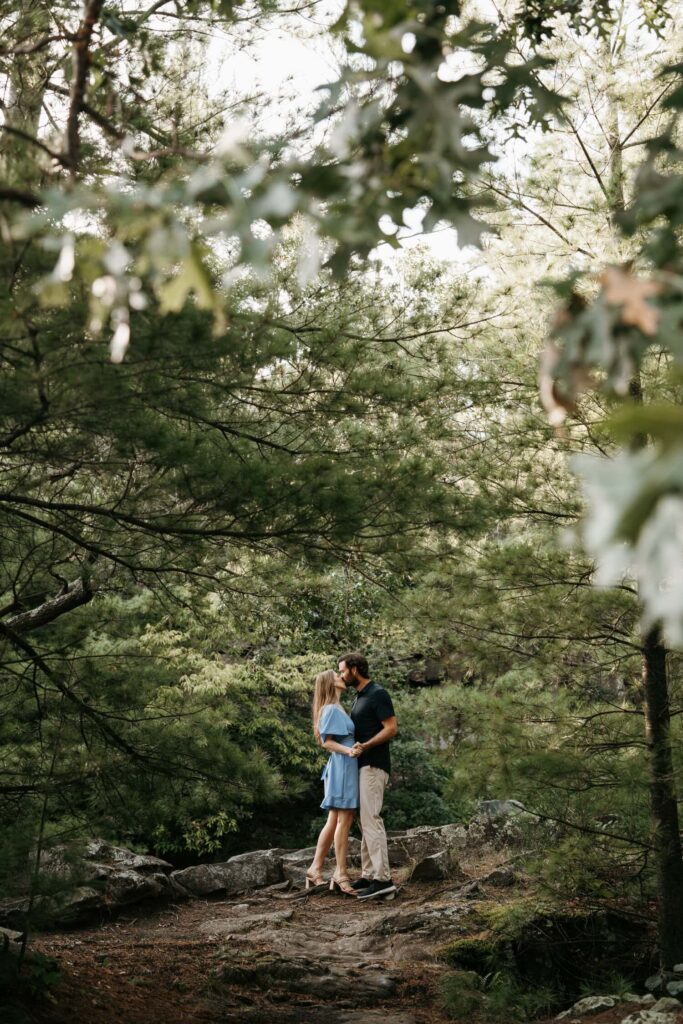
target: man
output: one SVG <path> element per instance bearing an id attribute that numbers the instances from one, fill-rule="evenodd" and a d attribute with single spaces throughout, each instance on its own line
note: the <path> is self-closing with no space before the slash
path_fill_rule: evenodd
<path id="1" fill-rule="evenodd" d="M 361 859 L 362 875 L 352 886 L 358 891 L 358 899 L 369 899 L 394 895 L 396 888 L 390 875 L 386 833 L 381 815 L 385 790 L 391 771 L 389 744 L 399 729 L 391 699 L 385 689 L 370 681 L 367 659 L 359 652 L 352 652 L 339 659 L 339 672 L 345 684 L 357 690 L 351 713 L 355 728 L 356 741 L 353 750 L 359 761 L 360 819 L 362 831 Z"/>

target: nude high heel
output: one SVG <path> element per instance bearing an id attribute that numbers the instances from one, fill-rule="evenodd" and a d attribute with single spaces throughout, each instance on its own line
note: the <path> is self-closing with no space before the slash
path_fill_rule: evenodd
<path id="1" fill-rule="evenodd" d="M 321 872 L 316 872 L 309 868 L 306 872 L 305 879 L 305 889 L 307 890 L 321 886 L 328 884 Z"/>
<path id="2" fill-rule="evenodd" d="M 357 892 L 352 888 L 351 880 L 348 875 L 338 875 L 335 873 L 330 880 L 330 891 L 334 891 L 336 886 L 343 894 L 357 896 Z"/>

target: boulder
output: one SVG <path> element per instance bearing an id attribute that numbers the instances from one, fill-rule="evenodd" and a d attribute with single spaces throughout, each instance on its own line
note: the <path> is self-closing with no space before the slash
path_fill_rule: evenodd
<path id="1" fill-rule="evenodd" d="M 92 919 L 106 908 L 106 900 L 103 892 L 88 886 L 80 886 L 72 890 L 54 895 L 47 900 L 41 902 L 41 907 L 45 907 L 55 924 L 68 926 Z"/>
<path id="2" fill-rule="evenodd" d="M 283 878 L 298 887 L 305 885 L 306 871 L 310 866 L 315 853 L 315 846 L 293 851 L 283 851 L 281 859 Z M 350 868 L 360 868 L 360 857 L 361 843 L 356 837 L 349 837 L 348 862 Z M 325 876 L 332 874 L 334 859 L 332 850 L 330 856 L 326 862 Z"/>
<path id="3" fill-rule="evenodd" d="M 75 847 L 69 847 L 60 844 L 50 848 L 42 849 L 40 856 L 40 870 L 42 874 L 61 881 L 75 881 L 77 877 L 81 880 L 87 880 L 92 877 L 92 870 L 84 868 L 82 858 Z M 35 860 L 35 852 L 31 852 L 31 859 Z"/>
<path id="4" fill-rule="evenodd" d="M 571 1008 L 557 1015 L 555 1019 L 560 1020 L 576 1017 L 591 1016 L 612 1008 L 618 1003 L 618 996 L 591 996 L 583 998 L 573 1004 Z"/>
<path id="5" fill-rule="evenodd" d="M 517 880 L 517 876 L 511 868 L 499 867 L 492 871 L 481 880 L 483 884 L 499 888 L 509 887 L 514 885 Z"/>
<path id="6" fill-rule="evenodd" d="M 161 887 L 163 896 L 168 898 L 179 899 L 187 899 L 190 895 L 189 891 L 182 886 L 178 881 L 167 874 L 161 873 L 156 873 L 148 877 L 154 879 Z"/>
<path id="7" fill-rule="evenodd" d="M 497 799 L 480 801 L 478 805 L 478 812 L 480 816 L 489 817 L 494 819 L 507 817 L 515 815 L 525 811 L 524 805 L 519 801 L 512 799 L 503 800 Z"/>
<path id="8" fill-rule="evenodd" d="M 478 880 L 474 880 L 465 884 L 458 889 L 453 891 L 452 895 L 457 899 L 466 899 L 471 900 L 481 898 L 483 894 Z"/>
<path id="9" fill-rule="evenodd" d="M 59 845 L 46 850 L 41 857 L 41 871 L 51 879 L 60 883 L 60 891 L 35 899 L 33 906 L 39 917 L 47 923 L 68 926 L 84 923 L 103 913 L 110 913 L 126 906 L 148 899 L 173 898 L 187 898 L 188 892 L 167 874 L 173 865 L 157 857 L 137 853 L 96 838 L 89 842 L 84 849 L 73 846 Z M 18 899 L 0 902 L 0 921 L 10 926 L 25 927 L 29 903 L 28 898 L 23 896 Z"/>
<path id="10" fill-rule="evenodd" d="M 448 843 L 442 835 L 440 827 L 422 826 L 399 832 L 389 832 L 387 836 L 389 859 L 391 867 L 398 867 L 414 865 L 426 858 L 442 852 L 448 847 Z"/>
<path id="11" fill-rule="evenodd" d="M 224 891 L 230 893 L 238 890 L 233 888 L 235 874 L 226 863 L 201 864 L 172 872 L 170 878 L 193 895 L 205 896 Z"/>
<path id="12" fill-rule="evenodd" d="M 84 854 L 85 859 L 130 869 L 142 873 L 157 873 L 163 871 L 171 871 L 173 866 L 165 860 L 149 855 L 138 854 L 123 847 L 118 847 L 100 839 L 95 839 L 87 844 Z"/>
<path id="13" fill-rule="evenodd" d="M 388 832 L 388 848 L 391 867 L 411 866 L 425 858 L 444 851 L 456 852 L 477 849 L 483 845 L 510 846 L 518 844 L 521 832 L 520 823 L 535 819 L 526 813 L 517 801 L 488 801 L 489 805 L 509 803 L 515 806 L 515 811 L 508 814 L 485 813 L 472 820 L 468 826 L 453 823 L 442 826 L 422 826 L 398 832 Z"/>
<path id="14" fill-rule="evenodd" d="M 158 898 L 168 891 L 166 886 L 159 881 L 156 877 L 139 873 L 133 870 L 116 870 L 110 867 L 110 873 L 107 878 L 105 890 L 107 903 L 117 907 L 121 907 L 150 898 Z"/>
<path id="15" fill-rule="evenodd" d="M 278 883 L 283 881 L 282 862 L 282 856 L 285 851 L 276 849 L 271 849 L 260 851 L 248 852 L 234 856 L 227 862 L 240 881 L 240 886 L 244 889 L 262 887 Z"/>
<path id="16" fill-rule="evenodd" d="M 237 855 L 222 863 L 196 865 L 172 873 L 170 878 L 194 895 L 208 895 L 218 892 L 224 892 L 228 895 L 281 882 L 283 878 L 283 860 L 282 851 L 270 849 Z"/>
<path id="17" fill-rule="evenodd" d="M 679 1012 L 683 1007 L 679 1000 L 671 997 L 662 997 L 651 1007 L 652 1011 L 663 1013 L 672 1012 Z"/>
<path id="18" fill-rule="evenodd" d="M 0 928 L 0 953 L 12 953 L 18 955 L 21 951 L 24 938 L 24 933 L 5 928 Z"/>
<path id="19" fill-rule="evenodd" d="M 432 855 L 425 857 L 416 864 L 410 875 L 410 881 L 439 881 L 452 878 L 458 874 L 460 870 L 457 862 L 449 850 L 443 850 Z"/>
<path id="20" fill-rule="evenodd" d="M 467 826 L 468 849 L 475 850 L 488 846 L 497 849 L 512 849 L 524 847 L 527 831 L 531 824 L 537 830 L 540 826 L 540 822 L 535 816 L 525 811 L 521 805 L 513 812 L 496 814 L 494 809 L 481 811 Z M 516 801 L 487 801 L 483 804 L 516 804 Z"/>
<path id="21" fill-rule="evenodd" d="M 683 980 L 673 979 L 675 980 L 668 981 L 665 986 L 666 992 L 673 997 L 677 997 L 683 994 Z"/>
<path id="22" fill-rule="evenodd" d="M 283 875 L 285 879 L 298 886 L 304 886 L 306 871 L 309 868 L 315 853 L 315 848 L 311 847 L 302 850 L 285 853 L 282 858 L 281 863 Z"/>
<path id="23" fill-rule="evenodd" d="M 439 827 L 439 832 L 445 847 L 449 849 L 464 851 L 469 846 L 468 828 L 464 825 L 452 823 Z"/>
<path id="24" fill-rule="evenodd" d="M 149 855 L 139 854 L 101 839 L 94 839 L 87 843 L 84 849 L 74 846 L 58 845 L 43 851 L 41 855 L 41 872 L 53 878 L 67 881 L 73 879 L 75 883 L 87 881 L 100 877 L 98 870 L 101 865 L 135 871 L 145 875 L 171 871 L 173 866 L 165 860 Z"/>
<path id="25" fill-rule="evenodd" d="M 655 974 L 648 977 L 645 981 L 645 988 L 651 992 L 655 992 L 663 988 L 668 976 L 661 972 Z"/>

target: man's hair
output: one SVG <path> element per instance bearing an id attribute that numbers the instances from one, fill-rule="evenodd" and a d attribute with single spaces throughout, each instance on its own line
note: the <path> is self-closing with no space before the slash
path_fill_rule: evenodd
<path id="1" fill-rule="evenodd" d="M 369 668 L 367 659 L 360 652 L 356 651 L 342 655 L 339 659 L 340 662 L 344 662 L 349 669 L 356 668 L 359 674 L 364 678 L 369 678 Z"/>

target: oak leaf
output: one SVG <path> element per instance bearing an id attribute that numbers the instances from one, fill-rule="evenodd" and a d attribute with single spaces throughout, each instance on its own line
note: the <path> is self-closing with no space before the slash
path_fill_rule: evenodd
<path id="1" fill-rule="evenodd" d="M 653 336 L 656 332 L 661 312 L 646 300 L 660 293 L 661 287 L 657 282 L 636 277 L 622 268 L 613 266 L 608 268 L 600 275 L 599 280 L 602 285 L 604 299 L 609 305 L 622 307 L 621 319 L 624 324 L 638 327 L 644 334 Z"/>

